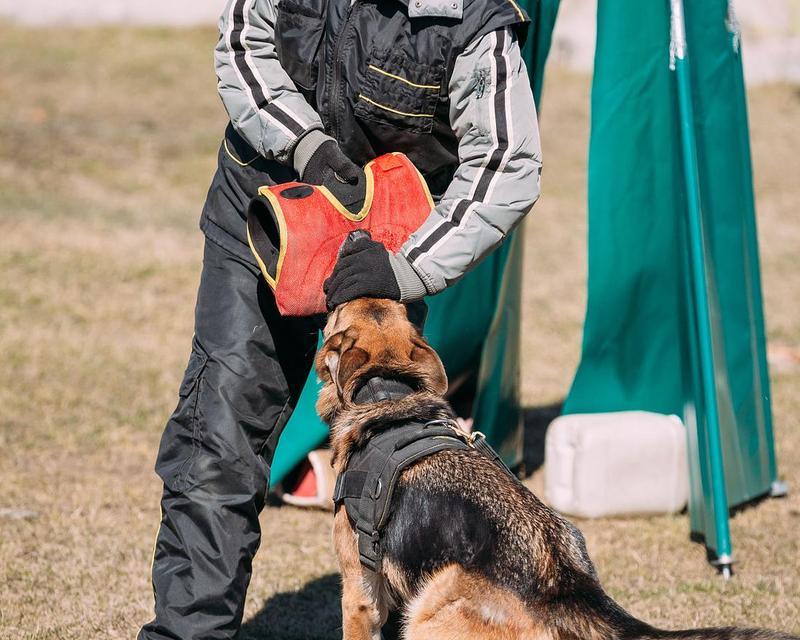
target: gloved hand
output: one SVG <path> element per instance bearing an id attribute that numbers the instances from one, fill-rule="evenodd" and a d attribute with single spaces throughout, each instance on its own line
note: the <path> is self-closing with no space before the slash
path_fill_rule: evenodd
<path id="1" fill-rule="evenodd" d="M 390 254 L 382 243 L 372 240 L 367 232 L 358 232 L 347 237 L 341 248 L 337 262 L 329 278 L 324 282 L 323 289 L 326 295 L 327 306 L 330 311 L 339 305 L 359 297 L 386 298 L 400 301 L 401 291 L 390 263 Z"/>
<path id="2" fill-rule="evenodd" d="M 427 293 L 424 283 L 403 255 L 390 253 L 382 243 L 373 240 L 367 231 L 359 230 L 350 233 L 340 248 L 338 260 L 331 275 L 323 285 L 329 311 L 339 305 L 359 297 L 387 298 L 404 302 L 413 302 L 422 299 Z"/>
<path id="3" fill-rule="evenodd" d="M 363 206 L 366 188 L 366 179 L 364 171 L 344 154 L 335 140 L 317 129 L 303 136 L 294 151 L 293 163 L 303 182 L 316 185 L 324 185 L 350 212 L 358 212 Z"/>

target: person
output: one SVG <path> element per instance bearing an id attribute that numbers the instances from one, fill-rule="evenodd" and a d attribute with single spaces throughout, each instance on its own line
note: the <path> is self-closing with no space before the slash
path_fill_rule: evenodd
<path id="1" fill-rule="evenodd" d="M 166 426 L 157 456 L 156 471 L 163 481 L 162 510 L 152 569 L 156 616 L 140 630 L 139 640 L 234 638 L 240 629 L 253 558 L 261 542 L 258 516 L 265 503 L 271 460 L 280 434 L 292 412 L 309 371 L 317 343 L 317 322 L 311 318 L 282 317 L 247 245 L 245 209 L 259 187 L 297 179 L 326 186 L 349 208 L 364 201 L 364 163 L 385 152 L 403 151 L 423 174 L 437 203 L 422 226 L 395 255 L 368 237 L 350 244 L 325 286 L 329 308 L 359 296 L 385 297 L 409 303 L 440 292 L 460 278 L 503 241 L 536 202 L 540 187 L 541 162 L 536 110 L 520 50 L 530 20 L 513 0 L 283 0 L 229 0 L 222 17 L 215 59 L 219 93 L 230 118 L 218 155 L 218 164 L 199 223 L 205 237 L 203 266 L 195 313 L 195 333 L 176 408 Z"/>

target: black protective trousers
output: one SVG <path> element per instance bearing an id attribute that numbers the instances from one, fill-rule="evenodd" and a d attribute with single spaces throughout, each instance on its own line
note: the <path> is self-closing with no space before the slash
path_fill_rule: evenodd
<path id="1" fill-rule="evenodd" d="M 195 331 L 190 358 L 180 389 L 177 407 L 166 425 L 157 458 L 156 471 L 163 481 L 162 518 L 155 546 L 152 576 L 155 599 L 155 618 L 141 629 L 138 640 L 206 640 L 236 637 L 241 624 L 246 591 L 250 580 L 252 560 L 260 544 L 259 514 L 265 502 L 271 461 L 280 434 L 294 408 L 310 368 L 317 343 L 318 320 L 280 317 L 272 294 L 245 246 L 244 210 L 259 186 L 292 179 L 285 169 L 262 159 L 247 165 L 251 151 L 229 129 L 201 221 L 206 237 L 204 260 L 195 313 Z"/>

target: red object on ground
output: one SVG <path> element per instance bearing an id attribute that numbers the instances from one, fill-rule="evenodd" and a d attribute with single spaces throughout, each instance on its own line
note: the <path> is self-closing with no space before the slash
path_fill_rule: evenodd
<path id="1" fill-rule="evenodd" d="M 374 240 L 382 242 L 390 252 L 397 252 L 412 233 L 422 225 L 433 207 L 433 202 L 423 177 L 407 157 L 399 152 L 380 156 L 364 167 L 367 182 L 364 207 L 357 213 L 349 212 L 326 187 L 293 182 L 259 189 L 259 196 L 252 201 L 248 210 L 248 242 L 266 280 L 274 291 L 278 308 L 283 316 L 307 316 L 326 312 L 323 284 L 333 270 L 340 246 L 350 232 L 360 229 L 368 231 Z"/>
<path id="2" fill-rule="evenodd" d="M 308 459 L 305 459 L 300 465 L 292 474 L 290 481 L 284 483 L 291 486 L 287 486 L 287 492 L 296 497 L 305 497 L 310 498 L 317 495 L 317 486 L 316 475 Z"/>

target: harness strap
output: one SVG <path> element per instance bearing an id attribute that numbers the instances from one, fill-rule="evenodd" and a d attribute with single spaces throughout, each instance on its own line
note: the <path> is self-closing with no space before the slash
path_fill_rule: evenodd
<path id="1" fill-rule="evenodd" d="M 434 435 L 430 437 L 418 438 L 395 451 L 389 458 L 378 479 L 379 491 L 374 494 L 375 517 L 376 529 L 381 530 L 386 523 L 390 514 L 391 500 L 397 482 L 403 470 L 418 461 L 435 453 L 446 450 L 469 449 L 468 445 L 451 433 L 450 435 Z"/>
<path id="2" fill-rule="evenodd" d="M 355 470 L 346 470 L 337 476 L 333 496 L 333 501 L 336 505 L 340 503 L 346 498 L 360 498 L 368 475 L 367 471 Z"/>
<path id="3" fill-rule="evenodd" d="M 458 436 L 454 429 L 448 426 L 444 426 L 443 423 L 432 422 L 415 432 L 410 433 L 397 440 L 394 446 L 394 450 L 398 451 L 422 439 L 435 438 L 446 438 L 455 439 L 462 441 Z"/>
<path id="4" fill-rule="evenodd" d="M 380 547 L 380 532 L 374 529 L 369 521 L 361 519 L 356 522 L 357 535 L 360 561 L 363 566 L 374 572 L 380 571 L 381 565 L 382 555 Z"/>
<path id="5" fill-rule="evenodd" d="M 366 381 L 354 395 L 353 400 L 355 404 L 366 404 L 373 403 L 405 397 L 414 392 L 412 387 L 400 380 L 387 379 L 376 376 Z"/>
<path id="6" fill-rule="evenodd" d="M 500 456 L 488 443 L 484 434 L 476 431 L 471 434 L 470 438 L 470 442 L 474 447 L 477 450 L 494 462 L 510 476 L 517 481 L 517 477 L 505 463 Z"/>
<path id="7" fill-rule="evenodd" d="M 375 572 L 380 571 L 382 558 L 381 533 L 390 518 L 393 493 L 402 471 L 417 461 L 438 452 L 446 450 L 475 450 L 494 462 L 511 476 L 515 477 L 481 433 L 467 434 L 445 421 L 434 421 L 427 423 L 411 423 L 379 432 L 372 436 L 363 448 L 353 453 L 348 464 L 348 468 L 337 477 L 333 500 L 337 505 L 344 503 L 349 519 L 354 523 L 357 535 L 360 560 L 364 567 Z"/>

